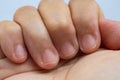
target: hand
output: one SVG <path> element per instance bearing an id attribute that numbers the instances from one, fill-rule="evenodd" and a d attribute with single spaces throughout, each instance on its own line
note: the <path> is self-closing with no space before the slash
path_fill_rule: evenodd
<path id="1" fill-rule="evenodd" d="M 70 59 L 74 57 L 77 53 L 79 49 L 79 45 L 80 46 L 80 50 L 85 53 L 90 53 L 97 50 L 100 46 L 101 42 L 101 38 L 102 36 L 102 41 L 106 47 L 110 48 L 111 49 L 119 49 L 120 47 L 118 40 L 120 39 L 119 34 L 119 27 L 118 22 L 109 21 L 104 18 L 102 12 L 97 4 L 94 0 L 85 0 L 87 1 L 79 0 L 71 0 L 69 6 L 65 4 L 63 0 L 43 0 L 40 4 L 38 9 L 35 8 L 30 6 L 24 7 L 21 8 L 17 10 L 14 16 L 14 22 L 8 21 L 4 21 L 0 23 L 0 37 L 1 53 L 8 57 L 11 61 L 18 63 L 20 63 L 24 62 L 27 58 L 29 52 L 32 57 L 32 58 L 38 65 L 39 66 L 45 69 L 51 69 L 55 67 L 58 63 L 60 58 L 65 59 Z M 114 40 L 110 38 L 114 36 Z M 1 56 L 4 57 L 4 55 Z M 100 34 L 101 31 L 101 36 Z M 77 32 L 77 37 L 76 35 Z"/>
<path id="2" fill-rule="evenodd" d="M 37 68 L 33 61 L 29 59 L 26 63 L 20 65 L 14 64 L 10 62 L 5 58 L 0 60 L 0 75 L 0 80 L 33 80 L 119 80 L 120 78 L 120 55 L 120 51 L 104 50 L 100 50 L 92 54 L 84 56 L 81 56 L 81 58 L 77 57 L 72 60 L 68 62 L 63 62 L 59 67 L 55 69 L 50 71 L 40 70 Z"/>

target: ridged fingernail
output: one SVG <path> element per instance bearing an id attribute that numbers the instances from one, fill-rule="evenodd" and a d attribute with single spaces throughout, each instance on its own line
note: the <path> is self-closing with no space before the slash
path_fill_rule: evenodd
<path id="1" fill-rule="evenodd" d="M 82 51 L 86 51 L 91 50 L 96 47 L 96 43 L 97 45 L 95 38 L 91 35 L 87 34 L 89 35 L 82 36 L 84 37 L 82 38 L 80 43 L 80 47 Z"/>
<path id="2" fill-rule="evenodd" d="M 45 51 L 42 55 L 43 66 L 44 65 L 56 64 L 58 60 L 57 58 L 58 58 L 52 50 L 47 49 L 46 51 L 45 49 Z"/>
<path id="3" fill-rule="evenodd" d="M 61 51 L 61 55 L 67 58 L 68 56 L 68 58 L 73 56 L 75 53 L 75 49 L 73 45 L 69 42 L 67 42 L 63 44 Z"/>
<path id="4" fill-rule="evenodd" d="M 22 59 L 26 57 L 26 52 L 22 46 L 23 45 L 17 45 L 16 48 L 16 55 L 15 53 L 16 58 Z"/>

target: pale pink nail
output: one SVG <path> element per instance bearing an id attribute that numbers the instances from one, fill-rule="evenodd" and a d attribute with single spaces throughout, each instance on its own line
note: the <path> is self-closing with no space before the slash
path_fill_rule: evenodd
<path id="1" fill-rule="evenodd" d="M 69 42 L 65 42 L 67 43 L 64 43 L 61 49 L 61 55 L 65 56 L 66 57 L 70 57 L 74 55 L 75 53 L 75 49 L 73 45 Z"/>
<path id="2" fill-rule="evenodd" d="M 80 46 L 81 50 L 85 51 L 86 50 L 91 50 L 95 48 L 97 43 L 96 42 L 95 38 L 93 37 L 95 36 L 90 35 L 86 35 L 82 37 L 84 38 L 81 39 Z"/>
<path id="3" fill-rule="evenodd" d="M 16 52 L 15 57 L 20 59 L 25 58 L 27 54 L 26 53 L 26 52 L 22 46 L 23 45 L 17 45 L 16 50 Z"/>
<path id="4" fill-rule="evenodd" d="M 56 64 L 58 61 L 58 56 L 56 56 L 54 52 L 48 49 L 47 48 L 43 54 L 42 55 L 43 66 L 44 65 Z"/>

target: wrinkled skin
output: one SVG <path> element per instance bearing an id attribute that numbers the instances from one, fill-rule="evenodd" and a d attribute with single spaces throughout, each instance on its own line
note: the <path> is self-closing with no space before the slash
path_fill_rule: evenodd
<path id="1" fill-rule="evenodd" d="M 50 71 L 41 70 L 36 67 L 36 64 L 33 64 L 33 60 L 32 62 L 30 58 L 26 63 L 20 65 L 14 64 L 10 62 L 5 58 L 0 60 L 0 80 L 34 80 L 120 80 L 120 55 L 120 51 L 106 50 L 101 49 L 101 50 L 98 51 L 92 54 L 88 55 L 80 55 L 69 62 L 63 62 L 59 64 L 58 68 L 55 69 Z M 78 57 L 82 56 L 81 57 L 81 58 Z"/>

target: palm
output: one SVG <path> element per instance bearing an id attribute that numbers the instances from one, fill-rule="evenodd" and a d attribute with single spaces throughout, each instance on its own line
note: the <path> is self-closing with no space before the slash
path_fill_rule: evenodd
<path id="1" fill-rule="evenodd" d="M 38 69 L 34 63 L 29 59 L 26 63 L 19 65 L 10 63 L 9 61 L 5 59 L 1 59 L 0 62 L 0 68 L 1 66 L 0 74 L 1 79 L 3 79 L 3 75 L 5 77 L 11 76 L 10 77 L 5 79 L 6 80 L 119 80 L 120 78 L 120 60 L 120 56 L 119 51 L 101 50 L 99 51 L 97 51 L 97 52 L 90 55 L 85 56 L 81 57 L 82 58 L 77 57 L 69 62 L 62 62 L 58 68 L 54 70 L 50 71 L 46 71 Z M 114 69 L 114 73 L 113 71 Z M 3 73 L 4 71 L 4 75 Z M 110 76 L 111 75 L 113 76 Z"/>

